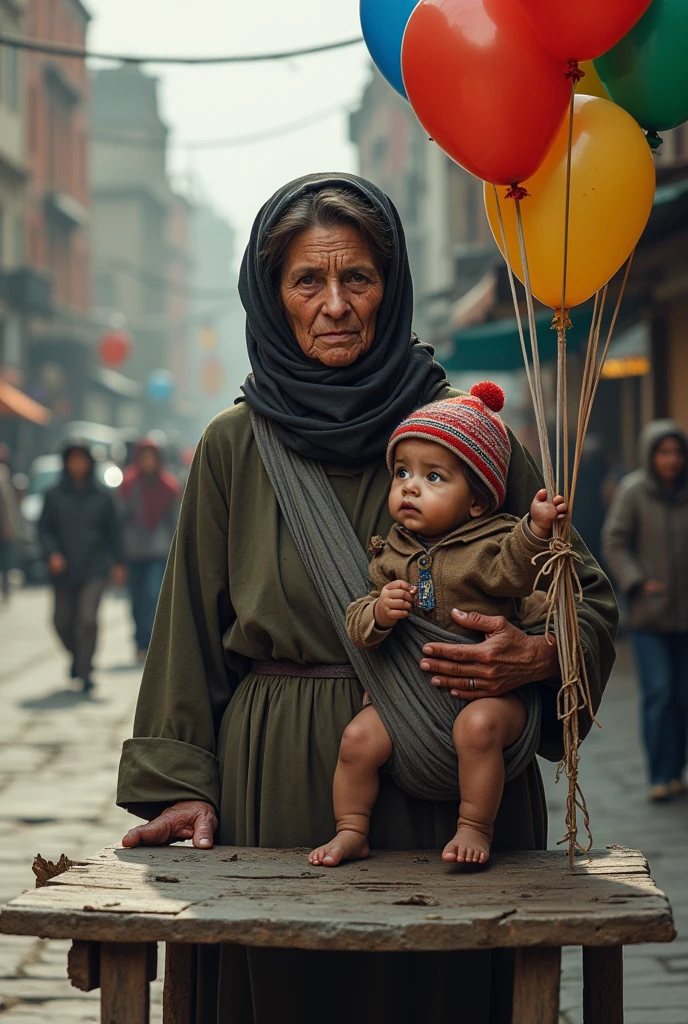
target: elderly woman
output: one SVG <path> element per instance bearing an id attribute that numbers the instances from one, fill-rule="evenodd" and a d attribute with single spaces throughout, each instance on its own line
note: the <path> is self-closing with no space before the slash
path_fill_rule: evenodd
<path id="1" fill-rule="evenodd" d="M 165 578 L 131 740 L 123 746 L 118 803 L 149 822 L 128 832 L 124 846 L 189 839 L 200 849 L 218 844 L 311 848 L 333 831 L 332 781 L 341 733 L 361 706 L 362 692 L 334 626 L 300 557 L 257 447 L 250 413 L 266 416 L 280 441 L 295 454 L 320 463 L 362 547 L 391 528 L 384 451 L 390 432 L 414 407 L 452 394 L 442 369 L 412 332 L 412 288 L 402 228 L 392 202 L 371 183 L 346 174 L 322 174 L 300 179 L 282 188 L 259 212 L 243 262 L 239 286 L 247 317 L 247 344 L 253 372 L 244 384 L 244 399 L 210 423 L 196 453 Z M 501 1024 L 511 1019 L 509 954 L 369 955 L 259 949 L 229 946 L 199 949 L 196 1024 L 334 1021 L 463 1022 Z M 417 652 L 427 678 L 470 699 L 499 694 L 538 681 L 542 698 L 541 754 L 557 761 L 563 748 L 556 712 L 557 656 L 540 623 L 522 631 L 499 618 L 474 615 L 467 623 L 486 635 L 478 646 L 437 644 Z M 373 849 L 436 849 L 454 829 L 457 805 L 414 799 L 384 777 L 370 828 Z M 607 580 L 579 541 L 584 597 L 578 614 L 595 705 L 612 667 L 616 606 Z M 495 828 L 495 849 L 537 849 L 546 847 L 546 812 L 538 766 L 534 760 L 506 786 Z M 523 516 L 541 481 L 531 458 L 514 437 L 505 511 Z"/>

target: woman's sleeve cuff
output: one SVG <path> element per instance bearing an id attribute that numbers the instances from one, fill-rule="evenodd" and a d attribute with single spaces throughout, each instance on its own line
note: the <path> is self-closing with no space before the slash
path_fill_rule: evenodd
<path id="1" fill-rule="evenodd" d="M 218 759 L 207 750 L 179 740 L 157 737 L 140 737 L 125 740 L 119 770 L 117 804 L 135 814 L 150 820 L 171 804 L 183 800 L 202 800 L 212 804 L 217 814 L 219 810 L 220 786 Z"/>

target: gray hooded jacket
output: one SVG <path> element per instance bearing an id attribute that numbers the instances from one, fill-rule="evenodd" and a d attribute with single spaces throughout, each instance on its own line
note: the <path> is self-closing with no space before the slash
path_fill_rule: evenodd
<path id="1" fill-rule="evenodd" d="M 609 510 L 603 532 L 604 557 L 617 584 L 628 598 L 630 624 L 633 629 L 663 632 L 688 631 L 688 483 L 671 494 L 662 488 L 652 469 L 651 460 L 657 444 L 665 437 L 676 436 L 682 439 L 688 452 L 688 436 L 676 422 L 667 419 L 650 422 L 643 431 L 640 438 L 642 467 L 622 480 Z M 643 593 L 642 584 L 647 580 L 656 580 L 664 585 L 664 591 L 654 594 Z"/>

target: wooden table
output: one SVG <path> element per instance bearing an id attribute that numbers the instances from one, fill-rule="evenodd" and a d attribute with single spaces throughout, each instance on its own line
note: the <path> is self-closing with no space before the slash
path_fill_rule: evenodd
<path id="1" fill-rule="evenodd" d="M 234 942 L 255 946 L 350 951 L 440 951 L 516 947 L 513 1024 L 558 1024 L 561 946 L 583 946 L 585 1024 L 619 1024 L 623 1019 L 622 947 L 626 944 L 672 941 L 675 933 L 670 905 L 651 877 L 642 853 L 613 846 L 578 860 L 574 876 L 568 876 L 564 851 L 495 854 L 489 869 L 468 870 L 444 865 L 436 852 L 379 852 L 367 860 L 330 869 L 310 867 L 304 851 L 218 847 L 209 852 L 176 845 L 168 848 L 109 848 L 7 904 L 0 915 L 0 932 L 73 940 L 67 969 L 73 985 L 87 991 L 100 986 L 102 1024 L 146 1024 L 149 1019 L 149 981 L 154 978 L 158 941 L 167 942 L 164 1000 L 164 1024 L 187 1024 L 192 1020 L 194 943 Z"/>

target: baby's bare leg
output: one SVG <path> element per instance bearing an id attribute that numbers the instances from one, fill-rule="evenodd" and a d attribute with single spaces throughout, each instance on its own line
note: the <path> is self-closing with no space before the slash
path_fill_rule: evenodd
<path id="1" fill-rule="evenodd" d="M 453 736 L 459 762 L 461 800 L 457 834 L 444 849 L 442 856 L 445 861 L 465 863 L 485 863 L 489 857 L 494 822 L 502 796 L 504 784 L 504 770 L 503 749 L 515 742 L 522 733 L 526 720 L 525 706 L 515 694 L 508 694 L 502 697 L 478 699 L 467 705 L 458 715 L 454 725 Z"/>
<path id="2" fill-rule="evenodd" d="M 337 866 L 342 860 L 366 858 L 369 852 L 368 839 L 371 812 L 377 798 L 379 787 L 378 772 L 392 754 L 392 743 L 387 731 L 374 707 L 368 705 L 348 725 L 342 737 L 334 780 L 334 810 L 337 823 L 337 834 L 329 843 L 312 851 L 308 859 L 314 865 Z"/>

